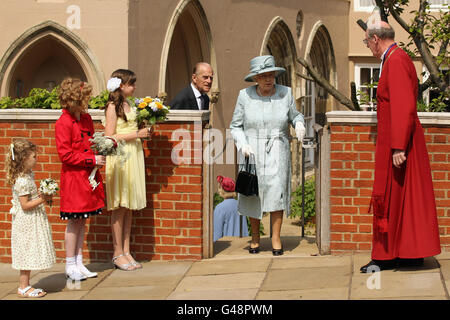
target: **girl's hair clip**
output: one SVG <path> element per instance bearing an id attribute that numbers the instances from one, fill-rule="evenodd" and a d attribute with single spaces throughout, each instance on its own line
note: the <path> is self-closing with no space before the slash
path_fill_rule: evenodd
<path id="1" fill-rule="evenodd" d="M 107 89 L 109 92 L 113 92 L 119 88 L 122 81 L 120 78 L 114 77 L 112 78 L 110 78 L 107 83 Z"/>
<path id="2" fill-rule="evenodd" d="M 14 152 L 14 145 L 12 142 L 10 145 L 11 152 L 12 160 L 15 161 Z"/>

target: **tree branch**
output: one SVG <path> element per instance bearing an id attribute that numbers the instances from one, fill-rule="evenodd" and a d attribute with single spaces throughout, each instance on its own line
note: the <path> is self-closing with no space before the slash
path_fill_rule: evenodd
<path id="1" fill-rule="evenodd" d="M 329 83 L 329 81 L 322 77 L 318 71 L 307 61 L 297 56 L 298 63 L 302 65 L 308 72 L 317 84 L 324 88 L 327 92 L 331 94 L 335 99 L 343 105 L 352 110 L 360 111 L 359 105 L 354 105 L 351 100 L 341 93 Z"/>
<path id="2" fill-rule="evenodd" d="M 440 73 L 435 59 L 430 50 L 427 42 L 422 33 L 420 33 L 414 30 L 410 32 L 410 27 L 398 14 L 395 10 L 393 6 L 393 0 L 388 2 L 389 11 L 397 22 L 401 25 L 404 30 L 406 30 L 413 40 L 421 56 L 421 57 L 429 72 L 432 83 L 438 87 L 442 91 L 444 91 L 446 87 L 446 83 L 440 77 Z M 423 0 L 420 0 L 419 15 L 415 19 L 415 20 L 419 27 L 423 30 L 423 24 L 420 20 L 419 16 L 420 17 L 425 13 L 426 7 Z"/>
<path id="3" fill-rule="evenodd" d="M 306 80 L 313 81 L 315 81 L 313 78 L 303 74 L 296 72 L 296 75 Z"/>
<path id="4" fill-rule="evenodd" d="M 388 17 L 385 9 L 385 5 L 383 0 L 376 0 L 376 4 L 379 8 L 380 10 L 380 14 L 381 20 L 388 23 Z"/>

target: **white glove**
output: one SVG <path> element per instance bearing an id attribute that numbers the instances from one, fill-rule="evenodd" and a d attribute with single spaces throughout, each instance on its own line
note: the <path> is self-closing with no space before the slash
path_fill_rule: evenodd
<path id="1" fill-rule="evenodd" d="M 305 127 L 302 122 L 300 122 L 300 121 L 296 123 L 295 128 L 296 135 L 299 141 L 302 142 L 304 138 L 306 131 Z"/>
<path id="2" fill-rule="evenodd" d="M 250 145 L 247 144 L 242 147 L 241 151 L 244 155 L 244 156 L 248 157 L 253 154 L 254 156 L 254 152 Z"/>

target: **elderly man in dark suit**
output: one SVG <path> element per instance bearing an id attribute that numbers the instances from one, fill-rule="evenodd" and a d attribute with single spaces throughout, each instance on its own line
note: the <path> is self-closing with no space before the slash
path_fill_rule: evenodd
<path id="1" fill-rule="evenodd" d="M 208 63 L 200 62 L 195 65 L 192 76 L 192 81 L 190 85 L 183 89 L 170 101 L 169 105 L 172 110 L 209 110 L 209 98 L 207 94 L 210 91 L 213 79 L 213 71 L 211 66 Z"/>

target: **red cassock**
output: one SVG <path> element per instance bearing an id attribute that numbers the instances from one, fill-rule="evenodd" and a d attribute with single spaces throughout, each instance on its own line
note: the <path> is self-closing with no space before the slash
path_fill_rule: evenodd
<path id="1" fill-rule="evenodd" d="M 441 252 L 437 219 L 436 207 L 429 160 L 423 129 L 418 118 L 416 106 L 418 90 L 418 82 L 415 68 L 409 56 L 401 49 L 395 45 L 387 52 L 377 90 L 377 136 L 375 162 L 375 177 L 371 205 L 374 214 L 372 260 L 388 260 L 396 258 L 421 258 L 436 255 Z M 392 160 L 393 149 L 405 150 L 406 160 L 399 169 L 394 166 Z"/>
<path id="2" fill-rule="evenodd" d="M 90 185 L 88 178 L 95 165 L 95 156 L 92 149 L 90 148 L 91 144 L 89 140 L 94 133 L 94 128 L 91 116 L 87 113 L 81 114 L 79 122 L 67 110 L 63 109 L 63 113 L 57 121 L 55 125 L 55 136 L 58 155 L 62 163 L 60 186 L 60 211 L 72 213 L 91 212 L 104 207 L 104 189 L 100 173 L 97 171 L 95 178 L 100 183 L 94 191 Z"/>

